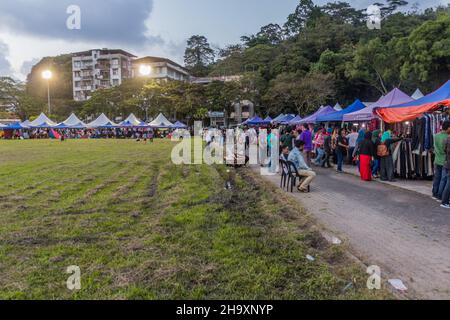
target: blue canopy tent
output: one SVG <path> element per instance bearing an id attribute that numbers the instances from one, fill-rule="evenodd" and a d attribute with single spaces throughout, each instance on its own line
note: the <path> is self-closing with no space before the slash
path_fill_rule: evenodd
<path id="1" fill-rule="evenodd" d="M 289 125 L 297 125 L 301 124 L 302 118 L 299 116 L 297 116 L 289 122 Z"/>
<path id="2" fill-rule="evenodd" d="M 80 122 L 81 123 L 70 125 L 68 125 L 64 123 L 61 123 L 56 126 L 50 128 L 57 129 L 80 129 L 78 130 L 85 129 L 86 127 L 86 125 L 84 123 Z"/>
<path id="3" fill-rule="evenodd" d="M 288 114 L 290 115 L 286 115 L 279 121 L 277 122 L 283 125 L 286 125 L 296 117 L 296 115 Z"/>
<path id="4" fill-rule="evenodd" d="M 345 109 L 341 111 L 338 111 L 323 115 L 317 117 L 317 122 L 342 122 L 344 117 L 344 115 L 359 111 L 367 107 L 358 99 L 355 102 Z"/>
<path id="5" fill-rule="evenodd" d="M 181 122 L 178 121 L 174 123 L 171 127 L 173 129 L 186 129 L 189 127 Z"/>
<path id="6" fill-rule="evenodd" d="M 7 125 L 6 127 L 2 127 L 1 130 L 18 130 L 29 129 L 29 127 L 22 124 L 23 123 L 18 122 Z"/>
<path id="7" fill-rule="evenodd" d="M 264 123 L 265 122 L 269 124 L 272 123 L 273 119 L 269 116 L 268 117 L 264 119 Z"/>
<path id="8" fill-rule="evenodd" d="M 67 129 L 71 128 L 67 125 L 63 123 L 61 123 L 56 126 L 55 126 L 51 128 L 58 129 Z"/>
<path id="9" fill-rule="evenodd" d="M 247 125 L 256 126 L 261 125 L 264 121 L 263 119 L 257 116 L 247 121 Z"/>
<path id="10" fill-rule="evenodd" d="M 243 122 L 242 123 L 241 125 L 248 125 L 249 122 L 256 118 L 257 117 L 253 117 L 251 118 L 250 118 Z"/>
<path id="11" fill-rule="evenodd" d="M 287 115 L 283 114 L 280 114 L 279 116 L 272 120 L 272 123 L 278 123 Z"/>

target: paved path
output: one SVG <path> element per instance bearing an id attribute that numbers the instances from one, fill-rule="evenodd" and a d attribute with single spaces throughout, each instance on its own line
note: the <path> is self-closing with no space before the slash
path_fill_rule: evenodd
<path id="1" fill-rule="evenodd" d="M 308 194 L 293 193 L 292 196 L 296 199 L 329 230 L 349 244 L 351 252 L 368 265 L 377 265 L 381 267 L 384 284 L 389 279 L 401 279 L 408 288 L 407 296 L 411 298 L 440 299 L 450 299 L 450 211 L 440 208 L 436 201 L 423 194 L 376 182 L 363 182 L 357 177 L 347 174 L 337 174 L 334 170 L 317 169 L 318 176 L 312 187 L 312 192 Z M 279 176 L 268 176 L 264 178 L 279 186 Z"/>

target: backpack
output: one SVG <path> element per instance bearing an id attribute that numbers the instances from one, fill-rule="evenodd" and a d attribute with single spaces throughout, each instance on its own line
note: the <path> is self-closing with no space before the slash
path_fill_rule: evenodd
<path id="1" fill-rule="evenodd" d="M 382 143 L 378 145 L 377 150 L 377 156 L 380 157 L 385 157 L 389 156 L 389 149 L 386 144 Z"/>

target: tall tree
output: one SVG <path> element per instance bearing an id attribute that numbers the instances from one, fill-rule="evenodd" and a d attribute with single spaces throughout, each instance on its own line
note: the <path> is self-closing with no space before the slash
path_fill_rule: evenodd
<path id="1" fill-rule="evenodd" d="M 294 12 L 288 16 L 287 21 L 284 25 L 285 34 L 289 37 L 295 36 L 299 34 L 303 28 L 305 28 L 308 22 L 312 22 L 312 20 L 320 14 L 320 9 L 316 6 L 312 0 L 300 0 L 300 1 L 296 8 Z"/>
<path id="2" fill-rule="evenodd" d="M 402 78 L 405 79 L 412 76 L 419 79 L 423 83 L 430 82 L 435 86 L 450 78 L 450 12 L 439 16 L 437 20 L 426 22 L 411 33 L 407 40 L 408 50 L 405 51 L 406 59 L 405 63 L 402 68 Z"/>
<path id="3" fill-rule="evenodd" d="M 36 115 L 42 111 L 44 104 L 43 100 L 39 98 L 35 98 L 30 95 L 26 92 L 24 84 L 13 79 L 9 77 L 0 77 L 0 104 L 12 106 L 16 114 L 23 120 Z"/>
<path id="4" fill-rule="evenodd" d="M 215 53 L 208 42 L 207 38 L 205 36 L 195 35 L 188 39 L 184 57 L 185 65 L 191 72 L 195 76 L 203 76 L 207 75 L 208 71 L 208 66 L 214 62 L 215 57 Z"/>

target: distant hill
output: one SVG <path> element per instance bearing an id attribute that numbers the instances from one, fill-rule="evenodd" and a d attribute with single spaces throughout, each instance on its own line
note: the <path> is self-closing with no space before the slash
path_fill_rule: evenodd
<path id="1" fill-rule="evenodd" d="M 46 82 L 42 77 L 42 72 L 48 69 L 53 72 L 53 77 L 51 80 L 51 94 L 53 99 L 72 99 L 73 94 L 72 91 L 72 79 L 71 54 L 66 54 L 53 57 L 45 57 L 33 67 L 27 78 L 27 93 L 34 97 L 47 98 L 47 86 Z"/>

